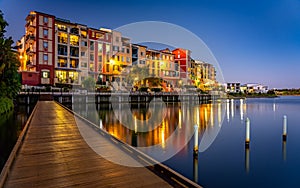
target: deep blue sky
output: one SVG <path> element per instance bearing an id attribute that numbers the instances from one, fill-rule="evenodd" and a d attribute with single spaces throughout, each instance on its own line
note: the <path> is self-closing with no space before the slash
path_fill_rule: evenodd
<path id="1" fill-rule="evenodd" d="M 95 28 L 103 27 L 116 28 L 129 23 L 140 21 L 163 21 L 179 25 L 191 31 L 204 41 L 216 57 L 222 69 L 224 77 L 226 82 L 238 81 L 243 83 L 256 82 L 262 83 L 267 85 L 271 88 L 300 88 L 300 0 L 250 0 L 246 1 L 230 0 L 200 0 L 196 1 L 142 0 L 87 1 L 63 0 L 0 0 L 0 6 L 9 25 L 7 29 L 7 35 L 12 36 L 14 40 L 18 40 L 24 33 L 25 18 L 31 9 L 47 13 L 76 22 L 85 24 Z"/>

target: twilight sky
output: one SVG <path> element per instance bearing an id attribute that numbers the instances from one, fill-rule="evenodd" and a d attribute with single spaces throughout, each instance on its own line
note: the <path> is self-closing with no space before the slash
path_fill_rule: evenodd
<path id="1" fill-rule="evenodd" d="M 203 40 L 210 49 L 218 61 L 223 73 L 225 81 L 229 82 L 256 83 L 266 84 L 271 88 L 300 88 L 300 0 L 225 0 L 196 0 L 192 1 L 160 0 L 124 0 L 104 1 L 98 0 L 94 1 L 56 0 L 0 0 L 0 7 L 9 26 L 7 29 L 7 36 L 12 36 L 15 41 L 21 38 L 24 33 L 25 18 L 30 11 L 34 10 L 54 15 L 58 17 L 70 20 L 72 22 L 82 23 L 95 28 L 105 27 L 113 29 L 129 23 L 144 21 L 160 21 L 167 22 L 178 25 L 190 31 Z"/>

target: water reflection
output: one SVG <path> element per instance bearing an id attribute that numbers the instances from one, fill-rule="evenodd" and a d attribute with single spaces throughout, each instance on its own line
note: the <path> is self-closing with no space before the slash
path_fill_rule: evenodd
<path id="1" fill-rule="evenodd" d="M 225 104 L 223 103 L 195 104 L 185 103 L 169 103 L 165 105 L 165 108 L 156 108 L 161 104 L 157 103 L 155 106 L 155 115 L 153 111 L 154 106 L 147 104 L 140 104 L 137 106 L 132 104 L 128 110 L 121 102 L 117 110 L 112 110 L 111 106 L 97 106 L 98 111 L 92 111 L 93 105 L 84 105 L 80 104 L 76 107 L 72 106 L 79 113 L 93 122 L 98 124 L 100 128 L 105 130 L 119 139 L 133 146 L 140 147 L 157 146 L 163 150 L 167 147 L 170 148 L 174 148 L 183 147 L 184 143 L 188 143 L 193 134 L 194 126 L 196 123 L 199 127 L 198 132 L 200 137 L 206 130 L 210 136 L 217 134 L 216 129 L 217 131 L 221 128 L 223 114 L 225 113 Z M 164 117 L 157 127 L 154 128 L 150 125 L 147 132 L 139 131 L 139 126 L 138 121 L 143 121 L 147 122 L 153 115 L 157 116 L 159 115 Z M 134 118 L 134 119 L 130 127 L 124 126 L 120 121 L 125 122 L 130 118 L 124 115 L 124 111 L 127 111 L 130 110 Z"/>

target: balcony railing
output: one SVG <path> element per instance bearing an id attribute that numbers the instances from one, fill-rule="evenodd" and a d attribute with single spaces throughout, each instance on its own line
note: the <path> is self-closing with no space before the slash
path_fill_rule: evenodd
<path id="1" fill-rule="evenodd" d="M 29 40 L 35 40 L 35 36 L 32 34 L 26 36 L 26 41 Z"/>

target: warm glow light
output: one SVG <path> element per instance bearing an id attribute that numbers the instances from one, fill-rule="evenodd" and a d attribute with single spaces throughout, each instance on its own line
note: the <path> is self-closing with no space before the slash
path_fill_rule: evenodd
<path id="1" fill-rule="evenodd" d="M 135 118 L 134 126 L 135 132 L 136 134 L 137 132 L 137 120 L 136 116 L 134 116 Z"/>
<path id="2" fill-rule="evenodd" d="M 164 150 L 165 146 L 165 125 L 163 121 L 162 123 L 161 134 L 161 139 L 162 147 Z"/>
<path id="3" fill-rule="evenodd" d="M 178 117 L 179 121 L 178 119 L 178 126 L 180 130 L 182 127 L 181 113 L 181 109 L 179 109 L 179 119 Z"/>

